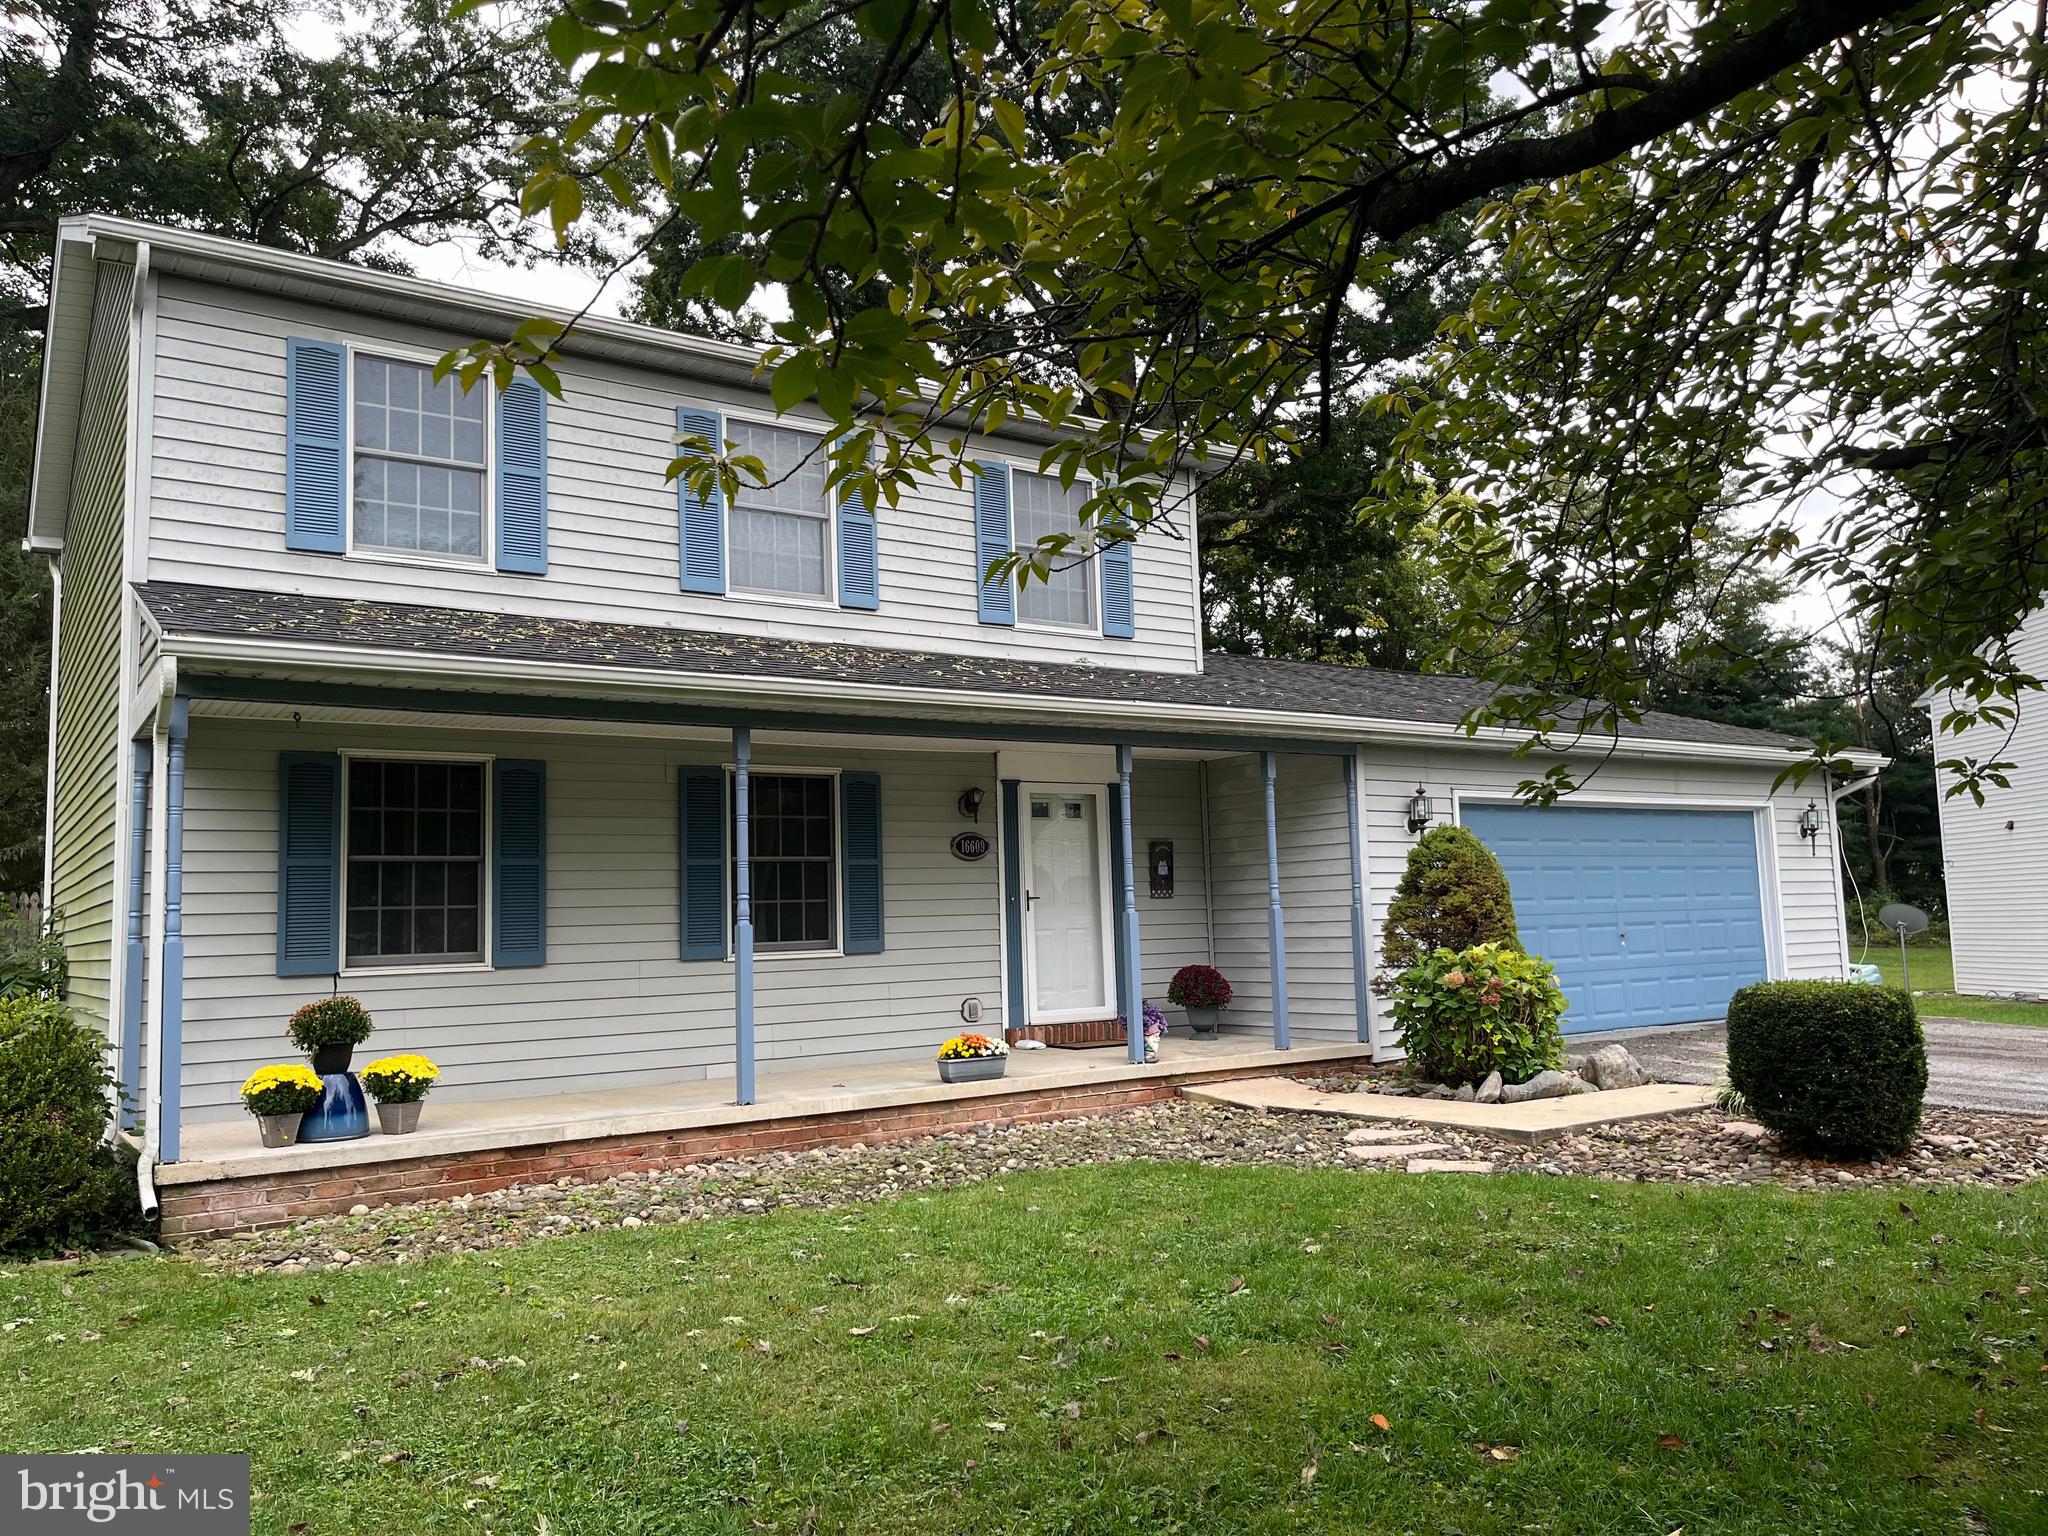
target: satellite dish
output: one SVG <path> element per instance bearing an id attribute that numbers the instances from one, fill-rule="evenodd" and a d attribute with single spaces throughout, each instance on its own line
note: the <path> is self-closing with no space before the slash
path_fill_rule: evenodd
<path id="1" fill-rule="evenodd" d="M 1926 929 L 1930 923 L 1929 914 L 1918 907 L 1905 903 L 1888 903 L 1879 910 L 1878 917 L 1879 923 L 1885 928 L 1902 936 L 1916 934 Z"/>

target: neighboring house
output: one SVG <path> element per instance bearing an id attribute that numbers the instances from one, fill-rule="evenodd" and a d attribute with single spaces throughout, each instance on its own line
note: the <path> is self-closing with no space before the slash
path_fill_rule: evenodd
<path id="1" fill-rule="evenodd" d="M 1976 724 L 1957 734 L 1944 733 L 1941 722 L 1951 705 L 1943 698 L 1930 698 L 1936 759 L 1970 758 L 2011 763 L 2008 788 L 1987 787 L 1982 806 L 1969 795 L 1946 796 L 1939 801 L 1945 882 L 1956 990 L 1968 994 L 2007 994 L 2048 998 L 2048 698 L 2037 692 L 2021 696 L 2016 721 L 2008 725 Z M 2028 618 L 2010 645 L 2015 665 L 2029 675 L 2048 678 L 2048 608 Z"/>
<path id="2" fill-rule="evenodd" d="M 58 244 L 29 539 L 58 572 L 49 896 L 63 912 L 77 1009 L 105 1024 L 166 1164 L 186 1132 L 236 1116 L 244 1074 L 290 1053 L 281 1030 L 295 1006 L 338 987 L 361 995 L 378 1020 L 377 1050 L 423 1050 L 446 1069 L 437 1104 L 713 1079 L 746 1104 L 776 1071 L 924 1059 L 965 1020 L 1019 1037 L 1109 1036 L 1184 963 L 1215 963 L 1239 990 L 1227 1023 L 1242 1041 L 1393 1051 L 1362 978 L 1413 837 L 1411 799 L 1478 828 L 1511 871 L 1525 940 L 1559 964 L 1577 1029 L 1710 1018 L 1750 979 L 1841 974 L 1847 957 L 1831 825 L 1801 837 L 1808 791 L 1772 788 L 1791 744 L 1770 734 L 1661 715 L 1584 754 L 1589 786 L 1562 810 L 1524 809 L 1513 788 L 1543 765 L 1511 754 L 1514 736 L 1460 727 L 1484 692 L 1471 681 L 1203 654 L 1193 544 L 1161 533 L 1023 590 L 981 580 L 991 555 L 1071 523 L 1080 495 L 1035 472 L 1048 432 L 1027 423 L 970 443 L 968 484 L 936 480 L 884 511 L 827 503 L 815 413 L 773 414 L 749 350 L 600 318 L 582 323 L 560 362 L 566 399 L 435 386 L 430 365 L 452 344 L 504 331 L 535 306 L 184 232 L 96 217 L 65 222 Z M 663 478 L 681 431 L 719 434 L 791 476 L 728 507 Z"/>

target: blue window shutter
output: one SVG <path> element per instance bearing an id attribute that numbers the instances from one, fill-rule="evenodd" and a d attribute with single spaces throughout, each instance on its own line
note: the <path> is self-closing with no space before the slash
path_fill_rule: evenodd
<path id="1" fill-rule="evenodd" d="M 335 753 L 286 752 L 279 754 L 279 865 L 277 923 L 277 974 L 281 977 L 331 975 L 339 971 L 340 891 L 341 758 Z"/>
<path id="2" fill-rule="evenodd" d="M 1102 621 L 1102 632 L 1106 638 L 1135 638 L 1134 542 L 1129 539 L 1101 546 L 1098 556 Z M 1103 531 L 1119 529 L 1123 525 L 1113 524 Z"/>
<path id="3" fill-rule="evenodd" d="M 697 494 L 684 474 L 677 477 L 679 506 L 680 588 L 687 592 L 722 595 L 726 592 L 724 501 L 722 489 L 714 484 L 706 495 Z M 705 438 L 714 453 L 722 451 L 724 440 L 722 417 L 716 412 L 681 406 L 676 413 L 679 436 Z M 708 456 L 700 448 L 684 455 L 698 460 Z"/>
<path id="4" fill-rule="evenodd" d="M 536 967 L 546 964 L 546 762 L 541 761 L 502 759 L 493 763 L 493 941 L 492 962 L 495 968 Z"/>
<path id="5" fill-rule="evenodd" d="M 839 600 L 842 608 L 875 610 L 879 607 L 878 532 L 875 513 L 859 495 L 849 494 L 842 499 L 837 510 L 837 539 L 839 570 Z M 873 455 L 871 442 L 868 455 L 871 463 Z"/>
<path id="6" fill-rule="evenodd" d="M 683 767 L 679 773 L 680 927 L 680 957 L 684 960 L 721 960 L 727 952 L 725 853 L 727 801 L 725 771 L 718 767 Z"/>
<path id="7" fill-rule="evenodd" d="M 289 549 L 340 554 L 345 548 L 345 498 L 346 348 L 336 343 L 294 338 L 287 341 L 286 466 L 286 542 Z"/>
<path id="8" fill-rule="evenodd" d="M 979 621 L 984 624 L 1015 625 L 1015 585 L 1013 577 L 1000 576 L 992 580 L 986 577 L 990 564 L 1011 554 L 1013 549 L 1009 468 L 1000 464 L 976 464 L 974 489 L 976 574 L 979 585 Z"/>
<path id="9" fill-rule="evenodd" d="M 844 904 L 842 948 L 846 954 L 876 954 L 884 951 L 884 914 L 881 798 L 878 774 L 847 771 L 840 776 Z"/>
<path id="10" fill-rule="evenodd" d="M 517 378 L 500 395 L 498 405 L 497 468 L 497 569 L 507 572 L 545 574 L 548 565 L 547 488 L 547 395 L 540 385 L 529 378 Z"/>

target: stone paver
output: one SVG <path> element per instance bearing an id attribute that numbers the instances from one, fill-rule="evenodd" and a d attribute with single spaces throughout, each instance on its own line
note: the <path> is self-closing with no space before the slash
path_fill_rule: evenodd
<path id="1" fill-rule="evenodd" d="M 1923 1018 L 1929 1065 L 1928 1105 L 2030 1115 L 2048 1114 L 2048 1028 L 1989 1023 L 1937 1016 Z M 1577 1051 L 1594 1040 L 1621 1042 L 1661 1080 L 1712 1085 L 1725 1072 L 1726 1026 L 1718 1023 L 1571 1037 L 1567 1048 Z"/>
<path id="2" fill-rule="evenodd" d="M 1538 1142 L 1598 1125 L 1694 1111 L 1712 1103 L 1713 1089 L 1687 1084 L 1660 1083 L 1638 1088 L 1504 1104 L 1491 1104 L 1368 1093 L 1328 1093 L 1289 1078 L 1257 1077 L 1185 1086 L 1180 1093 L 1194 1100 L 1256 1110 L 1304 1112 L 1355 1119 L 1419 1124 L 1435 1128 L 1480 1131 L 1512 1141 Z"/>
<path id="3" fill-rule="evenodd" d="M 1436 1173 L 1469 1174 L 1491 1174 L 1496 1166 L 1492 1161 L 1463 1159 L 1416 1158 L 1407 1162 L 1406 1171 L 1411 1174 Z"/>
<path id="4" fill-rule="evenodd" d="M 1373 1145 L 1351 1145 L 1346 1148 L 1346 1156 L 1359 1161 L 1390 1161 L 1422 1157 L 1452 1149 L 1445 1143 L 1404 1141 L 1397 1144 Z"/>

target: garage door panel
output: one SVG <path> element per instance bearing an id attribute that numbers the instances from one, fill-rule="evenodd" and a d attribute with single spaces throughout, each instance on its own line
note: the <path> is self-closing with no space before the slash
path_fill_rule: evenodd
<path id="1" fill-rule="evenodd" d="M 1553 961 L 1569 1003 L 1567 1032 L 1719 1018 L 1734 990 L 1767 975 L 1754 815 L 1743 811 L 1465 805 L 1462 819 L 1495 853 L 1509 875 L 1523 944 Z"/>

